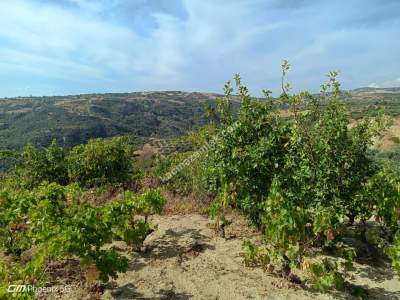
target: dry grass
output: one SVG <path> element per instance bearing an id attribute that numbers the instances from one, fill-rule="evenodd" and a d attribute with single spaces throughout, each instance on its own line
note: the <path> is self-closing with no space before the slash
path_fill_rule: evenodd
<path id="1" fill-rule="evenodd" d="M 183 196 L 178 195 L 172 191 L 164 190 L 163 193 L 167 201 L 163 211 L 164 215 L 181 215 L 197 213 L 200 214 L 205 214 L 208 208 L 209 208 L 210 202 L 206 200 L 201 201 L 195 198 L 193 195 Z"/>
<path id="2" fill-rule="evenodd" d="M 400 138 L 400 117 L 397 117 L 392 120 L 392 124 L 388 127 L 384 133 L 382 138 L 376 141 L 373 147 L 378 150 L 383 151 L 389 150 L 393 148 L 399 144 L 395 141 Z"/>

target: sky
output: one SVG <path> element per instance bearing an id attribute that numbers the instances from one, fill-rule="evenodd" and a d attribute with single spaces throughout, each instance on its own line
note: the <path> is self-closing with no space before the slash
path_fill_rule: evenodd
<path id="1" fill-rule="evenodd" d="M 0 97 L 35 95 L 61 95 L 90 93 L 171 90 L 210 92 L 222 92 L 223 84 L 238 72 L 253 94 L 258 94 L 262 88 L 280 92 L 280 66 L 283 59 L 288 59 L 293 68 L 288 77 L 295 91 L 306 89 L 317 92 L 328 71 L 338 70 L 343 89 L 349 89 L 366 86 L 377 87 L 400 86 L 400 0 L 394 0 L 226 0 L 2 0 L 0 4 Z"/>

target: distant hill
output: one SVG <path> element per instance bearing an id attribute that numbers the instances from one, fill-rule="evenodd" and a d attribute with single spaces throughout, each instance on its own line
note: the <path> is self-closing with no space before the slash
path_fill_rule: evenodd
<path id="1" fill-rule="evenodd" d="M 400 94 L 400 87 L 384 88 L 365 87 L 361 87 L 353 90 L 349 90 L 350 94 L 356 95 L 365 94 Z"/>
<path id="2" fill-rule="evenodd" d="M 50 97 L 24 97 L 0 99 L 0 148 L 18 149 L 29 141 L 37 145 L 47 146 L 53 138 L 57 138 L 60 144 L 67 147 L 86 142 L 89 138 L 104 137 L 109 137 L 117 135 L 130 135 L 142 138 L 167 138 L 179 136 L 206 123 L 204 115 L 204 103 L 213 104 L 219 95 L 214 93 L 207 93 L 171 91 L 163 92 L 148 92 L 92 94 Z M 365 115 L 375 115 L 379 109 L 383 109 L 388 115 L 400 116 L 400 88 L 377 89 L 373 88 L 360 88 L 345 93 L 347 102 L 350 108 L 352 117 L 356 119 Z"/>
<path id="3" fill-rule="evenodd" d="M 348 103 L 351 112 L 351 116 L 356 119 L 365 116 L 372 116 L 376 115 L 378 111 L 382 111 L 386 114 L 395 117 L 400 116 L 400 87 L 386 88 L 381 88 L 363 87 L 348 91 L 345 95 L 346 102 Z"/>
<path id="4" fill-rule="evenodd" d="M 60 143 L 68 147 L 85 142 L 90 138 L 107 137 L 118 135 L 131 135 L 141 137 L 174 137 L 202 125 L 206 122 L 204 115 L 204 103 L 213 103 L 218 95 L 209 93 L 192 93 L 173 91 L 165 92 L 149 92 L 77 95 L 73 96 L 47 97 L 24 97 L 0 99 L 0 148 L 19 148 L 28 142 L 43 146 L 48 145 L 52 138 L 57 138 Z"/>

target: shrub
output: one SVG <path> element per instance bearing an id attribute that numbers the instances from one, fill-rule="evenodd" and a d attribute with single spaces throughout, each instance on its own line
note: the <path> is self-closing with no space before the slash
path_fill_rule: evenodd
<path id="1" fill-rule="evenodd" d="M 217 142 L 207 155 L 207 165 L 214 165 L 218 176 L 218 194 L 211 208 L 211 215 L 220 218 L 224 207 L 232 206 L 244 211 L 253 225 L 260 229 L 264 235 L 265 253 L 254 254 L 256 249 L 246 244 L 247 258 L 269 256 L 272 261 L 282 260 L 282 275 L 287 276 L 291 269 L 299 267 L 312 246 L 340 253 L 349 253 L 341 239 L 346 226 L 358 220 L 364 222 L 374 215 L 383 227 L 393 233 L 399 230 L 398 215 L 400 204 L 399 179 L 391 172 L 376 165 L 369 154 L 369 147 L 386 125 L 386 119 L 382 116 L 362 120 L 350 128 L 344 105 L 340 100 L 340 85 L 336 79 L 337 72 L 330 72 L 327 83 L 322 85 L 321 95 L 317 97 L 305 92 L 289 95 L 290 85 L 283 82 L 290 65 L 285 61 L 283 65 L 282 83 L 283 91 L 278 100 L 271 99 L 269 91 L 264 91 L 265 100 L 256 100 L 252 98 L 238 75 L 234 77 L 241 103 L 237 117 L 227 113 L 232 91 L 229 81 L 225 88 L 226 96 L 219 102 L 220 122 Z M 312 263 L 313 281 L 319 289 L 324 290 L 329 287 L 344 287 L 336 262 L 326 261 L 322 264 Z M 280 111 L 282 107 L 289 108 L 290 116 L 283 116 Z M 346 266 L 351 265 L 352 256 L 347 255 Z"/>
<path id="2" fill-rule="evenodd" d="M 160 213 L 164 205 L 165 200 L 158 190 L 148 190 L 140 195 L 134 195 L 128 191 L 122 199 L 109 202 L 101 206 L 94 206 L 89 203 L 81 201 L 81 192 L 77 185 L 61 186 L 55 183 L 43 183 L 32 191 L 3 191 L 0 195 L 0 246 L 5 252 L 13 255 L 18 259 L 25 250 L 35 251 L 34 258 L 25 265 L 17 262 L 9 265 L 0 265 L 1 290 L 5 289 L 5 284 L 28 284 L 34 281 L 39 285 L 43 283 L 43 277 L 37 274 L 45 275 L 45 262 L 48 258 L 54 261 L 70 257 L 78 258 L 83 266 L 98 270 L 99 279 L 105 282 L 117 276 L 117 272 L 125 272 L 128 265 L 127 259 L 119 254 L 112 248 L 103 247 L 116 239 L 125 241 L 128 245 L 141 246 L 145 238 L 153 229 L 147 218 L 150 214 Z"/>
<path id="3" fill-rule="evenodd" d="M 52 141 L 48 148 L 38 148 L 31 144 L 27 144 L 21 153 L 16 152 L 4 151 L 0 152 L 0 159 L 13 157 L 16 165 L 11 170 L 2 180 L 8 186 L 21 189 L 31 189 L 37 187 L 43 182 L 54 182 L 63 185 L 76 182 L 87 188 L 111 185 L 112 186 L 123 185 L 131 181 L 136 181 L 140 176 L 140 171 L 134 168 L 133 147 L 127 138 L 120 137 L 106 140 L 100 139 L 91 140 L 86 144 L 79 145 L 71 149 L 69 153 L 65 154 L 65 150 L 58 146 L 56 140 Z"/>
<path id="4" fill-rule="evenodd" d="M 67 168 L 65 158 L 64 150 L 58 146 L 57 141 L 54 139 L 48 148 L 38 148 L 31 144 L 27 144 L 24 148 L 21 153 L 8 153 L 7 156 L 13 156 L 15 160 L 15 166 L 9 177 L 8 183 L 15 187 L 30 189 L 36 187 L 43 181 L 56 182 L 60 184 L 66 184 L 68 181 Z"/>
<path id="5" fill-rule="evenodd" d="M 130 179 L 133 174 L 133 150 L 132 146 L 125 142 L 125 138 L 119 137 L 108 140 L 97 139 L 91 140 L 86 144 L 79 145 L 72 148 L 67 158 L 68 164 L 68 174 L 71 182 L 79 182 L 82 186 L 91 187 L 105 185 L 116 185 L 125 183 Z"/>

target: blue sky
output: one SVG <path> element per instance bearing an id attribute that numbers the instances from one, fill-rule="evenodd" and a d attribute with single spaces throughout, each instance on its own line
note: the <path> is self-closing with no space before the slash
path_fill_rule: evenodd
<path id="1" fill-rule="evenodd" d="M 400 0 L 342 0 L 335 1 L 285 0 L 56 0 L 6 0 L 0 2 L 0 96 L 37 95 L 59 95 L 98 92 L 118 92 L 151 90 L 222 91 L 223 83 L 238 71 L 254 94 L 265 87 L 278 92 L 281 60 L 287 57 L 294 68 L 289 77 L 294 89 L 309 89 L 316 92 L 328 70 L 339 70 L 341 83 L 345 89 L 367 86 L 400 86 Z"/>

